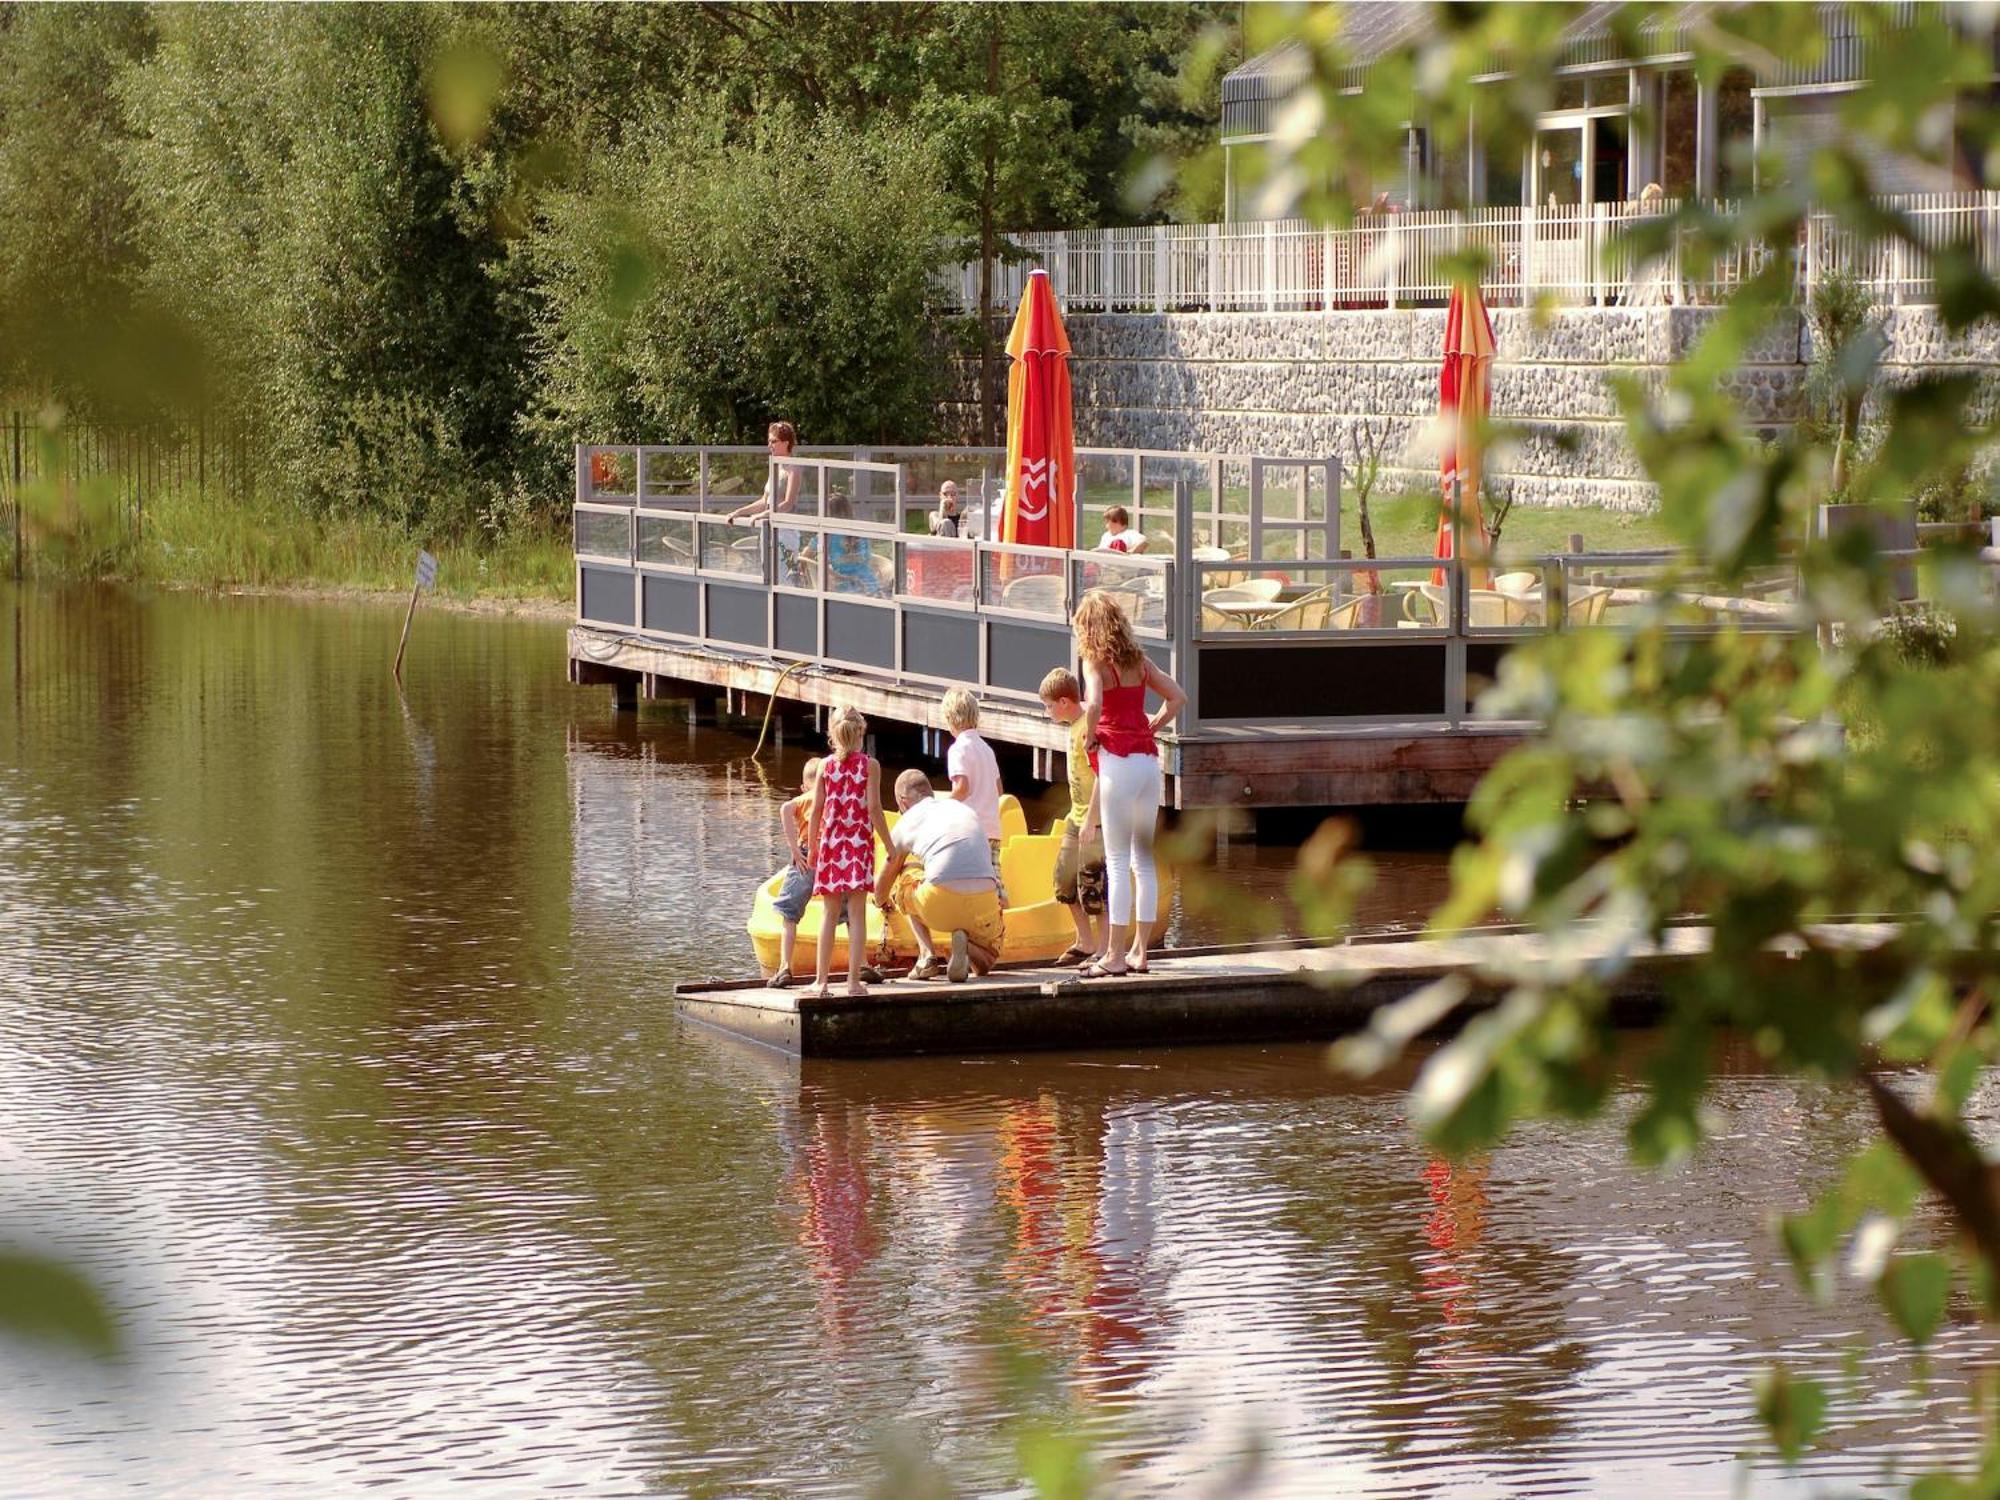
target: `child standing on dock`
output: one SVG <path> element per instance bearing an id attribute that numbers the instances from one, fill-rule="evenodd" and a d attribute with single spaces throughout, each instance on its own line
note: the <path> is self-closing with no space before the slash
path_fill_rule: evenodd
<path id="1" fill-rule="evenodd" d="M 798 928 L 814 892 L 815 874 L 813 851 L 807 839 L 811 803 L 823 763 L 817 757 L 804 764 L 800 793 L 780 806 L 780 824 L 785 845 L 792 858 L 781 872 L 784 881 L 773 903 L 782 923 L 781 965 L 768 981 L 773 988 L 786 988 L 798 982 L 793 960 Z M 871 966 L 864 965 L 861 976 L 866 983 L 882 983 L 885 977 Z M 842 925 L 847 921 L 844 907 L 839 914 Z"/>
<path id="2" fill-rule="evenodd" d="M 1064 967 L 1103 957 L 1108 925 L 1101 941 L 1092 918 L 1104 912 L 1105 867 L 1103 846 L 1099 840 L 1086 845 L 1081 836 L 1094 808 L 1096 780 L 1085 742 L 1086 727 L 1081 688 L 1075 676 L 1065 668 L 1054 668 L 1043 678 L 1038 691 L 1049 718 L 1069 729 L 1067 776 L 1071 805 L 1063 823 L 1061 843 L 1055 867 L 1055 899 L 1069 911 L 1077 939 L 1055 962 Z"/>
<path id="3" fill-rule="evenodd" d="M 949 690 L 941 702 L 941 717 L 955 737 L 947 753 L 947 769 L 954 799 L 968 803 L 989 841 L 995 870 L 999 871 L 1002 828 L 1000 813 L 1001 782 L 996 755 L 979 732 L 980 712 L 978 702 L 970 690 L 960 687 Z M 1004 886 L 1000 902 L 1005 905 Z"/>
<path id="4" fill-rule="evenodd" d="M 866 933 L 866 902 L 875 880 L 875 838 L 888 833 L 879 795 L 879 764 L 863 750 L 867 722 L 859 710 L 847 705 L 834 712 L 828 730 L 832 753 L 824 760 L 811 797 L 808 839 L 815 861 L 814 892 L 823 902 L 817 953 L 815 994 L 828 995 L 834 928 L 843 909 L 849 930 L 847 995 L 859 997 L 868 993 L 862 978 Z"/>

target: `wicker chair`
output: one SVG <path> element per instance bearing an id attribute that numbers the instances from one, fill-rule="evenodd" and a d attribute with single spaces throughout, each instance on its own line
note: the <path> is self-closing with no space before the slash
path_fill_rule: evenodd
<path id="1" fill-rule="evenodd" d="M 1332 589 L 1328 586 L 1315 590 L 1293 602 L 1285 610 L 1260 623 L 1260 629 L 1286 631 L 1316 631 L 1325 629 L 1332 606 Z"/>
<path id="2" fill-rule="evenodd" d="M 1586 587 L 1574 591 L 1568 599 L 1565 613 L 1566 623 L 1572 626 L 1591 626 L 1602 622 L 1611 600 L 1611 589 L 1603 587 Z"/>

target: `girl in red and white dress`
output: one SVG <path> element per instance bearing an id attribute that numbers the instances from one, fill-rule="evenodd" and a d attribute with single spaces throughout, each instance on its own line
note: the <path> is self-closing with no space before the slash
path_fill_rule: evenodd
<path id="1" fill-rule="evenodd" d="M 815 994 L 827 996 L 834 930 L 841 903 L 845 903 L 849 953 L 848 996 L 868 994 L 861 977 L 866 945 L 866 903 L 875 879 L 875 842 L 878 831 L 886 833 L 886 821 L 881 810 L 878 763 L 862 751 L 866 728 L 865 717 L 849 705 L 836 710 L 829 723 L 830 754 L 823 763 L 810 806 L 808 839 L 815 865 L 814 894 L 822 899 Z"/>

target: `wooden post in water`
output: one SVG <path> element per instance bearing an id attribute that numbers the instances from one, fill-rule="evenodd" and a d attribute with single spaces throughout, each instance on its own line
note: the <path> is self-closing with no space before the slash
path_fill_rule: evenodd
<path id="1" fill-rule="evenodd" d="M 403 624 L 393 668 L 394 679 L 401 687 L 403 662 L 415 611 L 421 591 L 434 584 L 436 572 L 436 559 L 426 550 L 420 549 L 412 593 Z"/>
<path id="2" fill-rule="evenodd" d="M 22 582 L 24 569 L 23 480 L 23 463 L 22 459 L 23 419 L 22 412 L 13 412 L 12 431 L 13 519 L 14 541 L 13 575 L 16 583 Z"/>

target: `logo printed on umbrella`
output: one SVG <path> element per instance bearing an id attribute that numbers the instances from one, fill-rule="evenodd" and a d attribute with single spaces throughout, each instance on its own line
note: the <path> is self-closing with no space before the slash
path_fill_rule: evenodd
<path id="1" fill-rule="evenodd" d="M 1031 458 L 1024 461 L 1020 500 L 1020 515 L 1027 520 L 1038 520 L 1047 515 L 1049 507 L 1047 490 L 1049 465 L 1047 459 Z M 1029 505 L 1029 497 L 1037 491 L 1041 491 L 1041 503 L 1038 509 Z"/>

